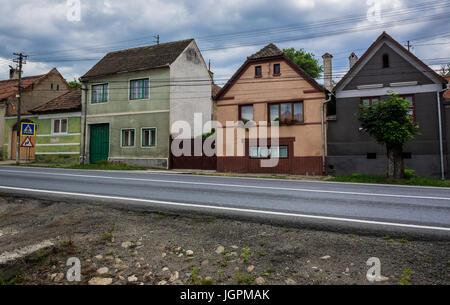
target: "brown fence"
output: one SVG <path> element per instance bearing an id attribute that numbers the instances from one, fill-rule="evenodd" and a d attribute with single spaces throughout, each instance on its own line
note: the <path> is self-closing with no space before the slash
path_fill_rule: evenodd
<path id="1" fill-rule="evenodd" d="M 174 156 L 172 152 L 172 146 L 178 147 L 181 149 L 183 149 L 186 140 L 177 140 L 170 139 L 170 169 L 188 169 L 211 170 L 217 170 L 217 158 L 215 152 L 213 156 L 205 156 L 202 148 L 201 155 L 195 155 L 195 144 L 204 146 L 206 140 L 198 139 L 191 139 L 186 141 L 190 141 L 190 152 L 186 155 Z M 212 146 L 215 151 L 215 141 Z"/>

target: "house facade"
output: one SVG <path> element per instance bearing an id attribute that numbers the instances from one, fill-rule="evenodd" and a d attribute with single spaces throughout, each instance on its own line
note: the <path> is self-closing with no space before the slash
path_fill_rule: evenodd
<path id="1" fill-rule="evenodd" d="M 36 118 L 30 110 L 40 106 L 70 91 L 70 87 L 57 69 L 53 69 L 46 74 L 22 78 L 22 106 L 21 113 L 23 121 L 35 122 Z M 18 72 L 11 68 L 9 80 L 0 81 L 0 152 L 1 154 L 0 159 L 16 159 L 16 153 L 15 155 L 16 144 L 18 101 L 16 96 L 18 92 Z M 34 160 L 34 152 L 24 151 L 23 154 L 21 149 L 21 159 L 29 159 L 30 155 Z"/>
<path id="2" fill-rule="evenodd" d="M 322 122 L 321 106 L 326 97 L 325 89 L 309 76 L 272 43 L 250 57 L 245 62 L 216 96 L 217 117 L 219 125 L 217 136 L 217 170 L 223 172 L 276 173 L 314 175 L 321 175 L 323 171 L 323 159 L 326 155 L 326 144 L 322 140 L 321 126 Z M 271 165 L 270 159 L 279 159 Z M 278 133 L 273 129 L 278 128 Z"/>
<path id="3" fill-rule="evenodd" d="M 442 173 L 442 167 L 448 168 L 448 157 L 449 145 L 447 131 L 450 127 L 448 117 L 448 110 L 444 106 L 442 96 L 448 82 L 386 33 L 383 33 L 358 60 L 353 53 L 350 57 L 350 70 L 334 88 L 336 112 L 334 116 L 328 118 L 328 162 L 330 172 L 340 175 L 353 173 L 376 174 L 382 174 L 386 172 L 387 160 L 385 146 L 376 143 L 374 139 L 362 131 L 356 115 L 361 104 L 372 105 L 378 101 L 388 99 L 392 93 L 396 93 L 410 102 L 411 114 L 420 126 L 420 134 L 406 144 L 404 150 L 405 168 L 414 170 L 420 175 L 441 177 Z"/>
<path id="4" fill-rule="evenodd" d="M 83 82 L 82 108 L 82 153 L 85 161 L 93 163 L 103 160 L 126 162 L 135 165 L 157 168 L 168 168 L 170 156 L 170 138 L 178 135 L 178 130 L 172 132 L 171 128 L 175 122 L 184 121 L 188 126 L 194 126 L 194 114 L 205 122 L 210 121 L 212 113 L 211 77 L 194 39 L 185 40 L 109 53 L 84 75 L 79 79 Z M 188 139 L 197 136 L 192 129 L 185 134 Z"/>

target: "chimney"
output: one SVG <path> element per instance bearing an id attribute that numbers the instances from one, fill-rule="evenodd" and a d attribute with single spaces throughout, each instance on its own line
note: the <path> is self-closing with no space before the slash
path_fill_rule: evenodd
<path id="1" fill-rule="evenodd" d="M 331 54 L 327 53 L 326 53 L 321 57 L 323 58 L 324 74 L 324 87 L 329 91 L 331 91 L 333 87 L 332 80 L 332 60 L 333 56 Z"/>
<path id="2" fill-rule="evenodd" d="M 353 52 L 349 57 L 349 67 L 350 69 L 355 65 L 358 60 L 358 56 Z"/>
<path id="3" fill-rule="evenodd" d="M 10 67 L 9 76 L 10 80 L 17 80 L 19 77 L 19 73 L 18 69 L 15 68 L 11 66 L 8 67 Z"/>

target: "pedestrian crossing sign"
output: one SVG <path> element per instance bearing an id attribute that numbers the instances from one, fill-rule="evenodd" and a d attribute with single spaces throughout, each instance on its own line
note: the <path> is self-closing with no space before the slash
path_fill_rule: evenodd
<path id="1" fill-rule="evenodd" d="M 21 136 L 36 136 L 36 124 L 34 123 L 21 123 Z"/>
<path id="2" fill-rule="evenodd" d="M 34 146 L 30 138 L 31 137 L 26 137 L 26 139 L 22 142 L 21 147 L 25 147 L 29 148 L 34 147 Z"/>

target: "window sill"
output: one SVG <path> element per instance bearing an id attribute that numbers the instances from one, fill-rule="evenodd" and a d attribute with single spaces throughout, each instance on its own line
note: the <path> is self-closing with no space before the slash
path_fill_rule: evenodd
<path id="1" fill-rule="evenodd" d="M 278 74 L 273 74 L 273 77 L 277 77 L 281 76 L 281 73 L 276 73 Z"/>
<path id="2" fill-rule="evenodd" d="M 255 75 L 255 78 L 262 78 L 262 75 Z"/>

